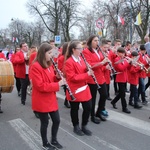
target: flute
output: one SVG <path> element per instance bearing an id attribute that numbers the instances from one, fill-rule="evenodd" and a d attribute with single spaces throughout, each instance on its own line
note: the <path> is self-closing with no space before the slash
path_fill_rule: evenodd
<path id="1" fill-rule="evenodd" d="M 52 57 L 51 60 L 57 72 L 61 78 L 62 80 L 64 78 L 61 72 L 58 68 L 54 60 L 53 59 Z M 66 88 L 70 96 L 72 101 L 74 101 L 76 99 L 73 95 L 73 93 L 72 93 L 70 88 L 68 84 L 66 82 L 65 86 L 66 84 Z"/>
<path id="2" fill-rule="evenodd" d="M 86 65 L 88 71 L 91 69 L 90 66 L 86 60 L 83 54 L 84 53 L 81 53 L 81 57 L 82 57 Z M 91 75 L 93 79 L 97 86 L 97 89 L 100 89 L 101 88 L 100 85 L 99 85 L 97 80 L 94 74 Z"/>

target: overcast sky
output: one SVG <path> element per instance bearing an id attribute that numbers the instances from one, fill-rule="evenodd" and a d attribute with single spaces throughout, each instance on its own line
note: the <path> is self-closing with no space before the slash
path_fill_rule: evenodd
<path id="1" fill-rule="evenodd" d="M 25 5 L 27 1 L 28 0 L 0 0 L 0 29 L 5 28 L 6 28 L 11 21 L 12 18 L 16 18 L 27 21 L 29 20 L 30 22 L 31 18 L 33 19 L 29 14 L 27 11 L 27 9 Z"/>
<path id="2" fill-rule="evenodd" d="M 25 6 L 28 0 L 0 0 L 0 29 L 7 28 L 9 23 L 10 23 L 12 18 L 17 19 L 24 20 L 28 22 L 34 21 L 34 17 L 29 14 L 27 9 L 26 6 Z M 88 6 L 89 4 L 92 0 L 81 0 L 84 5 Z"/>

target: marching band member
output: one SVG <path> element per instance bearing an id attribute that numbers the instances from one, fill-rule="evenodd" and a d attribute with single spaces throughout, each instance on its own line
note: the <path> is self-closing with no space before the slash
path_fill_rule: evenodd
<path id="1" fill-rule="evenodd" d="M 75 133 L 80 136 L 83 136 L 84 134 L 89 136 L 93 134 L 92 133 L 87 127 L 89 117 L 91 109 L 91 95 L 89 87 L 87 84 L 87 81 L 89 78 L 93 73 L 93 71 L 91 70 L 87 71 L 86 66 L 84 60 L 80 57 L 80 53 L 81 53 L 83 49 L 80 41 L 72 41 L 69 45 L 68 49 L 66 53 L 66 59 L 64 67 L 66 77 L 68 84 L 73 92 L 76 99 L 77 100 L 72 101 L 68 91 L 66 92 L 67 100 L 71 101 L 70 102 L 71 108 L 70 112 L 72 123 L 74 127 L 74 133 Z M 78 113 L 80 102 L 82 105 L 83 111 L 82 115 L 82 119 L 81 128 L 79 126 L 79 120 Z"/>
<path id="2" fill-rule="evenodd" d="M 91 66 L 94 72 L 94 74 L 101 88 L 98 89 L 97 88 L 97 86 L 92 78 L 91 77 L 88 81 L 88 85 L 89 85 L 92 96 L 92 104 L 91 117 L 91 121 L 97 124 L 101 123 L 100 122 L 99 117 L 102 121 L 106 121 L 106 117 L 108 116 L 108 112 L 105 109 L 105 104 L 107 96 L 106 80 L 105 79 L 104 74 L 104 70 L 105 66 L 104 66 L 108 61 L 108 59 L 104 57 L 100 51 L 101 50 L 97 48 L 99 43 L 99 41 L 98 36 L 94 35 L 90 36 L 87 42 L 87 46 L 89 47 L 84 50 L 83 49 L 83 53 L 87 61 Z M 100 94 L 99 98 L 98 107 L 95 115 L 95 108 L 96 100 L 97 90 L 98 90 L 99 94 Z"/>
<path id="3" fill-rule="evenodd" d="M 64 68 L 65 56 L 67 49 L 69 43 L 67 42 L 65 42 L 62 47 L 62 52 L 60 56 L 58 57 L 57 61 L 58 65 L 58 69 L 63 73 L 64 73 Z M 70 105 L 67 99 L 65 97 L 64 105 L 68 108 L 70 108 Z M 63 85 L 64 91 L 66 94 L 66 85 Z"/>
<path id="4" fill-rule="evenodd" d="M 133 61 L 135 60 L 136 62 L 138 57 L 138 53 L 137 51 L 133 51 L 132 53 L 131 51 L 131 57 L 132 61 L 129 67 L 128 68 L 128 83 L 130 83 L 130 92 L 129 101 L 129 105 L 133 106 L 134 106 L 134 108 L 138 109 L 143 107 L 139 105 L 138 100 L 138 91 L 137 86 L 139 82 L 139 74 L 143 68 L 141 68 L 143 67 L 137 64 L 140 64 Z M 134 98 L 134 102 L 133 104 L 133 100 Z"/>
<path id="5" fill-rule="evenodd" d="M 120 39 L 116 39 L 114 43 L 114 47 L 112 47 L 112 49 L 113 55 L 111 61 L 112 59 L 112 64 L 114 67 L 114 62 L 117 56 L 117 50 L 120 46 L 121 48 L 121 40 Z M 113 81 L 114 79 L 113 83 L 115 94 L 116 96 L 118 93 L 118 86 L 116 82 L 115 83 L 116 78 L 116 74 L 113 75 Z"/>
<path id="6" fill-rule="evenodd" d="M 60 118 L 58 108 L 58 104 L 56 96 L 56 92 L 59 91 L 60 87 L 65 84 L 65 80 L 63 80 L 63 79 L 59 81 L 59 76 L 54 75 L 54 70 L 52 66 L 52 64 L 50 60 L 52 57 L 52 47 L 47 43 L 43 43 L 39 48 L 38 50 L 36 59 L 34 63 L 33 63 L 31 67 L 30 74 L 32 86 L 32 110 L 38 112 L 41 124 L 40 131 L 43 144 L 43 149 L 55 149 L 54 146 L 59 149 L 63 148 L 61 144 L 57 141 L 57 134 L 59 127 L 60 122 Z M 48 141 L 47 136 L 47 131 L 49 119 L 49 114 L 52 120 L 51 135 L 51 145 Z"/>
<path id="7" fill-rule="evenodd" d="M 16 53 L 21 49 L 18 47 L 16 47 L 14 53 L 13 55 L 12 53 L 11 61 L 13 65 L 14 70 L 14 74 L 16 81 L 16 87 L 18 92 L 18 96 L 21 96 L 21 85 L 20 78 L 16 77 L 16 73 L 17 63 L 15 63 L 15 61 Z"/>
<path id="8" fill-rule="evenodd" d="M 25 104 L 27 92 L 27 87 L 29 84 L 29 79 L 28 75 L 29 71 L 29 58 L 27 54 L 28 54 L 28 45 L 24 42 L 20 44 L 20 51 L 17 52 L 15 58 L 14 62 L 17 64 L 16 71 L 16 77 L 19 78 L 20 78 L 21 84 L 21 102 L 24 106 Z"/>
<path id="9" fill-rule="evenodd" d="M 117 109 L 116 104 L 119 99 L 121 99 L 122 109 L 123 112 L 127 113 L 131 113 L 127 107 L 127 105 L 125 97 L 125 87 L 127 80 L 127 68 L 129 65 L 129 61 L 125 59 L 124 60 L 125 52 L 125 51 L 123 47 L 119 47 L 117 50 L 118 57 L 115 59 L 114 66 L 116 71 L 121 73 L 117 74 L 116 75 L 116 81 L 114 81 L 118 83 L 119 91 L 119 92 L 116 96 L 111 102 L 111 105 L 112 103 L 114 109 Z"/>
<path id="10" fill-rule="evenodd" d="M 143 69 L 143 72 L 142 70 L 139 77 L 139 81 L 138 94 L 138 98 L 141 94 L 142 103 L 143 105 L 147 105 L 148 102 L 145 97 L 145 79 L 147 75 L 146 76 L 147 72 Z M 144 66 L 145 67 L 149 66 L 148 65 L 148 63 L 146 57 L 146 50 L 144 45 L 140 45 L 140 49 L 139 54 L 140 57 L 139 60 Z"/>

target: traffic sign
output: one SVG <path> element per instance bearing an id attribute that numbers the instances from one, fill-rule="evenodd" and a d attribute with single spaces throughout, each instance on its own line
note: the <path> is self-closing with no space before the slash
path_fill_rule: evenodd
<path id="1" fill-rule="evenodd" d="M 61 36 L 60 35 L 56 35 L 55 38 L 55 44 L 61 44 Z"/>
<path id="2" fill-rule="evenodd" d="M 101 29 L 102 28 L 104 27 L 104 22 L 100 17 L 97 21 L 96 19 L 96 24 L 97 28 Z"/>

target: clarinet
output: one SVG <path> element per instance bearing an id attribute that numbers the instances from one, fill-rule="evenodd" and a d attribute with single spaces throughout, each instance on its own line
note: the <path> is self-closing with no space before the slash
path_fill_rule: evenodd
<path id="1" fill-rule="evenodd" d="M 111 70 L 111 77 L 114 77 L 112 76 L 118 73 L 116 71 L 110 62 L 108 62 L 108 64 Z M 102 54 L 105 59 L 107 57 L 101 49 L 99 45 L 98 47 Z"/>
<path id="2" fill-rule="evenodd" d="M 58 68 L 56 64 L 53 59 L 54 58 L 51 58 L 52 64 L 53 62 L 54 67 L 61 78 L 62 80 L 64 78 L 61 72 Z M 68 84 L 66 82 L 65 86 L 66 84 L 66 88 L 69 93 L 70 96 L 72 101 L 73 101 L 77 98 L 74 97 Z"/>
<path id="3" fill-rule="evenodd" d="M 81 57 L 82 57 L 86 65 L 88 71 L 89 70 L 91 69 L 83 54 L 84 53 L 81 53 Z M 101 88 L 100 85 L 99 85 L 97 80 L 94 74 L 91 75 L 93 79 L 97 86 L 97 89 L 100 89 Z"/>

